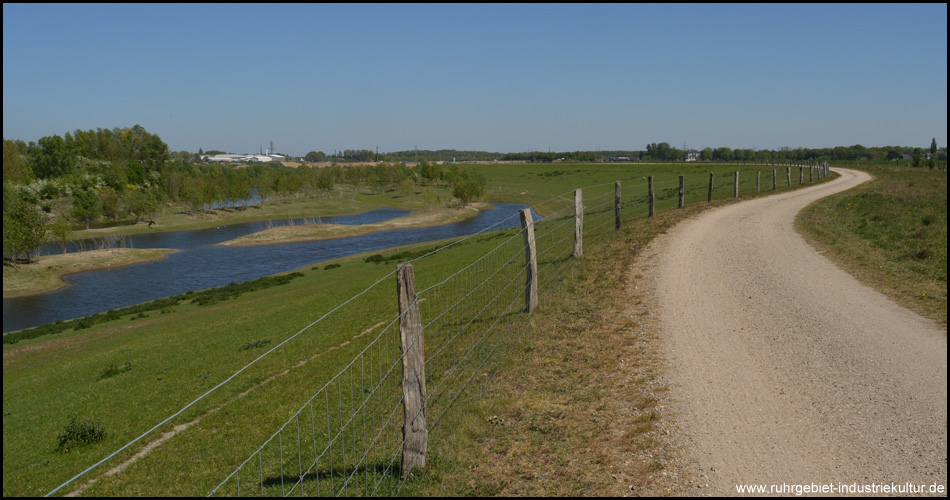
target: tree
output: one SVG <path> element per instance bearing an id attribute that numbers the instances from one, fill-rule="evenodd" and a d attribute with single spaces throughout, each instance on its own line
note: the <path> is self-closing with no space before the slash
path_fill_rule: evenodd
<path id="1" fill-rule="evenodd" d="M 936 155 L 937 149 L 935 138 L 932 138 L 932 142 L 930 148 L 930 153 L 932 158 Z"/>
<path id="2" fill-rule="evenodd" d="M 100 199 L 104 215 L 113 221 L 118 220 L 120 213 L 120 205 L 121 199 L 119 193 L 114 189 L 110 187 L 105 187 L 100 194 Z"/>
<path id="3" fill-rule="evenodd" d="M 140 220 L 147 220 L 152 218 L 157 210 L 159 205 L 158 201 L 150 190 L 140 189 L 130 190 L 126 195 L 125 202 L 131 215 L 135 216 Z"/>
<path id="4" fill-rule="evenodd" d="M 3 155 L 2 159 L 3 167 L 3 181 L 17 181 L 29 177 L 29 170 L 23 155 L 20 153 L 20 147 L 16 141 L 3 139 Z"/>
<path id="5" fill-rule="evenodd" d="M 321 151 L 311 151 L 305 156 L 305 160 L 309 162 L 322 162 L 326 160 L 326 154 Z"/>
<path id="6" fill-rule="evenodd" d="M 7 200 L 8 194 L 5 190 L 4 195 L 3 228 L 2 236 L 4 257 L 9 256 L 15 264 L 19 261 L 21 255 L 25 257 L 25 261 L 29 264 L 34 250 L 45 243 L 47 237 L 46 228 L 46 216 L 39 211 L 35 206 L 21 199 L 17 196 L 11 196 L 11 200 Z"/>
<path id="7" fill-rule="evenodd" d="M 69 148 L 65 140 L 57 135 L 39 138 L 37 146 L 33 150 L 32 158 L 35 175 L 40 178 L 44 178 L 59 177 L 71 173 L 75 163 L 75 158 Z"/>
<path id="8" fill-rule="evenodd" d="M 484 194 L 484 180 L 479 176 L 474 174 L 470 174 L 466 172 L 457 177 L 453 189 L 453 196 L 459 200 L 462 206 L 478 199 Z"/>
<path id="9" fill-rule="evenodd" d="M 67 249 L 67 245 L 72 236 L 72 230 L 68 221 L 64 217 L 59 217 L 47 227 L 55 240 L 62 246 L 64 255 L 66 254 Z"/>
<path id="10" fill-rule="evenodd" d="M 84 224 L 87 230 L 91 222 L 97 219 L 102 213 L 102 205 L 98 195 L 95 191 L 91 190 L 77 190 L 73 192 L 73 206 L 71 213 L 74 219 Z"/>

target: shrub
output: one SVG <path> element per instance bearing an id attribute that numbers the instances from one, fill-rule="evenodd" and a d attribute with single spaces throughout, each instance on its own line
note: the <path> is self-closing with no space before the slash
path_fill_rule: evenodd
<path id="1" fill-rule="evenodd" d="M 131 363 L 128 361 L 121 366 L 117 367 L 116 365 L 112 364 L 101 372 L 98 378 L 101 380 L 112 377 L 117 375 L 131 370 Z"/>
<path id="2" fill-rule="evenodd" d="M 249 342 L 242 345 L 239 349 L 239 351 L 247 350 L 249 349 L 262 347 L 270 343 L 272 341 L 269 339 L 262 339 L 254 342 Z"/>
<path id="3" fill-rule="evenodd" d="M 68 452 L 70 448 L 91 444 L 105 439 L 106 432 L 101 422 L 88 420 L 80 422 L 76 420 L 76 416 L 71 416 L 69 422 L 65 425 L 63 430 L 58 436 L 58 450 L 64 452 Z"/>

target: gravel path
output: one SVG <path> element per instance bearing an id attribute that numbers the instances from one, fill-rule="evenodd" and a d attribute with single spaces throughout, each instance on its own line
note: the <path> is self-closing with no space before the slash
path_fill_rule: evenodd
<path id="1" fill-rule="evenodd" d="M 840 169 L 841 178 L 822 185 L 717 208 L 683 223 L 656 240 L 646 252 L 651 265 L 643 271 L 647 287 L 654 289 L 663 352 L 669 363 L 670 398 L 678 426 L 686 432 L 682 444 L 694 470 L 708 486 L 697 493 L 737 496 L 737 485 L 884 484 L 947 485 L 947 330 L 897 305 L 852 278 L 814 250 L 792 229 L 795 215 L 813 201 L 871 179 L 866 173 Z"/>

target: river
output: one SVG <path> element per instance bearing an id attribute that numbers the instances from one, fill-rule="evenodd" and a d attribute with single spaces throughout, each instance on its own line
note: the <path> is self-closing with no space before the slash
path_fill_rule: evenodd
<path id="1" fill-rule="evenodd" d="M 262 221 L 229 225 L 199 230 L 148 233 L 129 236 L 127 242 L 133 248 L 169 248 L 179 250 L 161 260 L 131 266 L 72 274 L 63 278 L 68 286 L 49 293 L 3 300 L 3 333 L 9 332 L 125 307 L 160 298 L 259 278 L 350 255 L 428 241 L 470 235 L 488 228 L 494 230 L 520 226 L 518 211 L 528 207 L 520 204 L 494 203 L 495 209 L 481 211 L 476 217 L 466 221 L 438 226 L 381 231 L 366 235 L 337 239 L 256 246 L 217 246 L 222 242 L 265 229 L 271 225 L 288 224 L 290 221 Z M 375 223 L 410 214 L 407 210 L 380 209 L 359 214 L 318 218 L 321 223 L 358 225 Z M 533 212 L 536 221 L 541 218 Z"/>

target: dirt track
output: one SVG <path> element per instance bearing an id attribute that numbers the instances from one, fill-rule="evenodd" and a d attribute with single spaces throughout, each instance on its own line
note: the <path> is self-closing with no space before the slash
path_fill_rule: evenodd
<path id="1" fill-rule="evenodd" d="M 697 482 L 704 487 L 687 493 L 736 496 L 738 484 L 788 485 L 829 484 L 947 484 L 947 341 L 945 329 L 897 305 L 852 278 L 814 250 L 791 227 L 796 214 L 813 201 L 870 179 L 866 173 L 837 169 L 843 177 L 822 185 L 718 208 L 683 223 L 656 240 L 646 252 L 645 286 L 654 289 L 663 351 L 669 363 L 670 404 L 685 437 L 681 444 Z"/>

